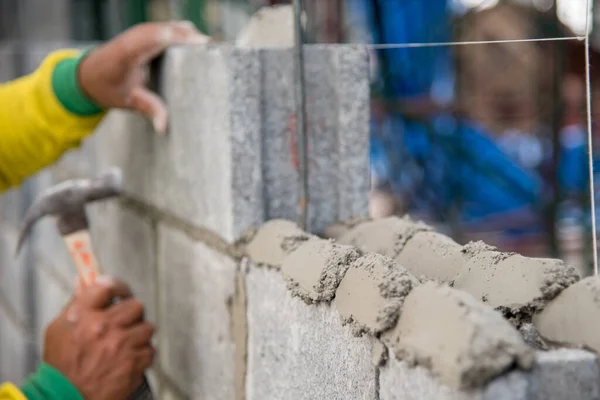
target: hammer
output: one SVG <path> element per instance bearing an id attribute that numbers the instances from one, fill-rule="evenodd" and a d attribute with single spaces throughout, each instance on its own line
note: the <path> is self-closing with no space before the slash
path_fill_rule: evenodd
<path id="1" fill-rule="evenodd" d="M 91 239 L 85 204 L 117 196 L 122 193 L 122 174 L 119 169 L 113 168 L 106 173 L 94 179 L 83 179 L 69 180 L 52 187 L 45 191 L 27 212 L 18 240 L 16 252 L 18 254 L 35 223 L 43 217 L 48 215 L 55 216 L 58 230 L 63 238 L 75 264 L 84 286 L 90 286 L 102 272 L 94 252 Z M 144 376 L 144 381 L 131 398 L 133 400 L 154 399 L 146 378 Z"/>

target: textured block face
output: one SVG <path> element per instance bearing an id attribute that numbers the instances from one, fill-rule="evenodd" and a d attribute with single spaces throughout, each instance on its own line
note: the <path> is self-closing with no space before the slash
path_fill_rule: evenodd
<path id="1" fill-rule="evenodd" d="M 17 231 L 7 226 L 3 228 L 0 234 L 0 289 L 7 303 L 6 306 L 16 313 L 19 320 L 26 324 L 30 315 L 30 310 L 28 310 L 28 294 L 27 285 L 28 271 L 26 267 L 26 255 L 22 254 L 19 258 L 15 258 L 15 251 L 18 235 Z M 28 249 L 24 248 L 24 254 Z"/>
<path id="2" fill-rule="evenodd" d="M 376 399 L 376 371 L 371 362 L 371 343 L 369 339 L 353 337 L 349 330 L 343 327 L 335 309 L 325 304 L 307 306 L 302 300 L 291 296 L 280 273 L 271 269 L 251 267 L 247 275 L 246 286 L 248 301 L 248 361 L 246 389 L 247 400 L 290 399 Z"/>
<path id="3" fill-rule="evenodd" d="M 88 214 L 92 230 L 92 237 L 96 250 L 98 260 L 105 273 L 118 278 L 130 285 L 135 295 L 145 304 L 146 318 L 153 322 L 157 322 L 156 308 L 157 304 L 156 276 L 157 270 L 155 256 L 156 241 L 153 227 L 149 219 L 123 207 L 115 201 L 109 201 L 104 203 L 99 203 L 88 206 Z"/>
<path id="4" fill-rule="evenodd" d="M 596 357 L 591 353 L 579 350 L 569 350 L 564 349 L 554 351 L 538 353 L 537 365 L 533 372 L 530 385 L 531 400 L 551 400 L 568 399 L 573 400 L 596 399 L 600 398 L 600 368 Z"/>
<path id="5" fill-rule="evenodd" d="M 22 382 L 28 373 L 28 359 L 31 346 L 30 337 L 26 331 L 21 327 L 14 324 L 4 308 L 0 308 L 0 382 L 6 382 L 8 381 L 17 383 Z"/>
<path id="6" fill-rule="evenodd" d="M 362 49 L 345 46 L 306 46 L 305 74 L 306 80 L 306 126 L 309 152 L 308 163 L 310 197 L 309 218 L 311 231 L 320 231 L 333 222 L 345 217 L 366 214 L 369 179 L 368 174 L 368 134 L 369 111 L 368 64 L 367 53 Z M 263 79 L 263 155 L 267 218 L 297 219 L 298 199 L 297 143 L 294 72 L 293 51 L 281 50 L 263 50 L 262 57 Z M 356 63 L 351 66 L 344 63 L 352 61 Z"/>
<path id="7" fill-rule="evenodd" d="M 159 256 L 161 295 L 159 325 L 160 362 L 167 375 L 192 398 L 231 399 L 234 391 L 233 362 L 234 353 L 227 305 L 234 292 L 236 263 L 230 259 L 208 248 L 203 244 L 193 242 L 183 234 L 161 226 L 159 230 Z"/>
<path id="8" fill-rule="evenodd" d="M 36 309 L 34 337 L 38 358 L 42 355 L 44 334 L 46 328 L 49 323 L 58 316 L 71 297 L 71 293 L 68 286 L 58 277 L 56 272 L 46 266 L 38 264 L 35 268 L 35 275 L 37 292 L 36 299 Z"/>
<path id="9" fill-rule="evenodd" d="M 244 229 L 262 221 L 262 184 L 260 166 L 260 76 L 258 51 L 238 50 L 229 47 L 173 49 L 166 60 L 165 92 L 168 103 L 172 104 L 169 136 L 157 139 L 155 200 L 157 205 L 197 225 L 201 225 L 218 233 L 230 241 L 240 235 Z M 198 80 L 198 70 L 203 72 L 203 78 Z"/>

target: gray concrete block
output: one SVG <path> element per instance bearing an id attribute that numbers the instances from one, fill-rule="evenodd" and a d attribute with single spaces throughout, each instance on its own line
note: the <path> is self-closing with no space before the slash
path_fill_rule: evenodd
<path id="1" fill-rule="evenodd" d="M 19 228 L 22 222 L 30 202 L 26 187 L 20 186 L 22 187 L 16 187 L 5 192 L 0 195 L 0 216 L 3 225 L 5 224 L 15 229 Z"/>
<path id="2" fill-rule="evenodd" d="M 299 299 L 291 296 L 279 272 L 273 269 L 250 267 L 246 280 L 248 307 L 248 361 L 246 389 L 247 400 L 290 399 L 299 400 L 310 399 L 376 399 L 376 370 L 371 361 L 371 339 L 354 337 L 347 327 L 343 327 L 335 309 L 323 303 L 309 306 Z"/>
<path id="3" fill-rule="evenodd" d="M 258 51 L 236 49 L 226 46 L 177 48 L 170 51 L 166 60 L 164 81 L 165 96 L 171 107 L 169 134 L 156 145 L 156 183 L 154 199 L 157 205 L 197 225 L 203 226 L 220 234 L 230 241 L 239 237 L 244 230 L 263 221 L 262 184 L 260 165 L 260 75 Z M 199 80 L 198 71 L 202 71 L 202 76 Z"/>
<path id="4" fill-rule="evenodd" d="M 530 399 L 539 400 L 559 400 L 564 399 L 575 400 L 600 399 L 600 370 L 597 357 L 593 354 L 585 351 L 561 349 L 547 352 L 539 352 L 536 366 L 530 380 Z"/>
<path id="5" fill-rule="evenodd" d="M 158 298 L 156 285 L 157 269 L 155 257 L 156 249 L 156 243 L 154 229 L 151 221 L 130 210 L 124 208 L 115 200 L 92 204 L 88 208 L 88 212 L 93 240 L 99 262 L 105 273 L 121 279 L 132 287 L 134 295 L 144 303 L 146 312 L 146 318 L 154 323 L 158 322 L 156 310 Z"/>
<path id="6" fill-rule="evenodd" d="M 117 110 L 113 110 L 105 117 L 94 134 L 95 138 L 94 147 L 95 151 L 96 171 L 103 171 L 115 166 L 122 169 L 124 188 L 128 194 L 151 201 L 153 197 L 154 174 L 153 159 L 155 143 L 154 133 L 152 131 L 151 123 L 143 117 L 132 112 Z"/>
<path id="7" fill-rule="evenodd" d="M 370 92 L 368 75 L 369 65 L 368 51 L 358 46 L 337 47 L 333 56 L 337 67 L 336 78 L 337 76 L 336 88 L 338 103 L 337 123 L 339 162 L 338 171 L 340 172 L 338 189 L 339 213 L 338 220 L 346 220 L 352 217 L 367 215 L 368 207 L 368 195 L 370 184 L 368 162 L 369 134 L 364 131 L 369 132 L 370 116 Z"/>
<path id="8" fill-rule="evenodd" d="M 23 253 L 19 258 L 15 257 L 15 252 L 18 234 L 17 230 L 7 226 L 3 226 L 0 236 L 0 291 L 7 302 L 7 306 L 16 313 L 23 324 L 27 324 L 30 317 L 31 318 L 28 300 L 29 293 L 28 282 L 28 266 L 26 252 L 30 249 L 27 247 L 23 248 Z"/>
<path id="9" fill-rule="evenodd" d="M 234 391 L 234 351 L 228 315 L 228 301 L 234 294 L 236 262 L 208 248 L 204 244 L 192 241 L 182 233 L 163 226 L 159 226 L 159 283 L 161 299 L 159 313 L 159 356 L 162 370 L 183 390 L 189 394 L 190 398 L 232 399 Z"/>
<path id="10" fill-rule="evenodd" d="M 485 387 L 471 391 L 458 391 L 441 384 L 427 369 L 420 367 L 411 367 L 391 355 L 387 365 L 380 369 L 380 400 L 387 400 L 529 400 L 600 399 L 600 371 L 594 354 L 579 350 L 562 350 L 537 353 L 535 368 L 529 372 L 516 371 L 499 377 L 488 383 Z"/>
<path id="11" fill-rule="evenodd" d="M 58 316 L 72 296 L 70 289 L 66 282 L 62 281 L 57 272 L 47 266 L 38 263 L 35 267 L 36 291 L 36 313 L 34 321 L 34 338 L 38 360 L 41 358 L 43 347 L 45 330 L 48 324 Z"/>
<path id="12" fill-rule="evenodd" d="M 368 65 L 367 54 L 364 48 L 345 46 L 306 46 L 306 123 L 308 136 L 309 158 L 308 162 L 310 198 L 309 207 L 311 230 L 322 231 L 327 225 L 349 215 L 366 215 L 368 187 L 368 152 L 369 110 Z M 262 52 L 263 84 L 263 116 L 264 168 L 267 218 L 297 219 L 297 188 L 296 149 L 297 135 L 295 123 L 294 76 L 293 52 L 289 50 L 269 49 Z"/>
<path id="13" fill-rule="evenodd" d="M 30 371 L 28 361 L 30 356 L 31 346 L 30 334 L 21 326 L 14 324 L 12 318 L 10 318 L 0 303 L 0 382 L 4 382 L 9 381 L 18 384 L 25 378 Z"/>

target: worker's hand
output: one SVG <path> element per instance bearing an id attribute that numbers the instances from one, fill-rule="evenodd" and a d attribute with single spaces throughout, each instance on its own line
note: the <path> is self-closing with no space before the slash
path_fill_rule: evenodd
<path id="1" fill-rule="evenodd" d="M 154 332 L 153 326 L 144 321 L 144 309 L 141 303 L 132 297 L 129 287 L 123 283 L 106 277 L 100 277 L 94 285 L 86 288 L 80 288 L 72 301 L 56 319 L 48 326 L 45 336 L 43 360 L 63 374 L 79 391 L 85 400 L 111 400 L 128 398 L 142 382 L 144 372 L 152 363 L 154 356 L 154 350 L 150 342 Z M 111 300 L 116 297 L 123 299 L 118 303 L 111 306 Z"/>
<path id="2" fill-rule="evenodd" d="M 166 133 L 167 123 L 167 108 L 163 101 L 157 95 L 146 88 L 148 77 L 148 63 L 171 45 L 182 44 L 205 44 L 209 42 L 210 38 L 200 33 L 190 21 L 172 21 L 160 23 L 146 23 L 134 26 L 114 39 L 90 52 L 82 61 L 79 67 L 78 76 L 80 84 L 84 92 L 98 105 L 104 108 L 121 108 L 135 110 L 150 118 L 156 131 L 162 134 Z"/>

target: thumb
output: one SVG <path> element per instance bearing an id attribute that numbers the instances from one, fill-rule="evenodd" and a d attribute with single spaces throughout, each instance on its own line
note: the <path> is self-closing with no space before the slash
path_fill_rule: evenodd
<path id="1" fill-rule="evenodd" d="M 166 134 L 168 114 L 167 106 L 159 96 L 143 86 L 140 86 L 133 88 L 130 96 L 129 107 L 134 110 L 146 116 L 151 120 L 156 132 L 162 135 Z"/>

